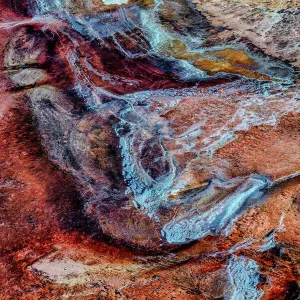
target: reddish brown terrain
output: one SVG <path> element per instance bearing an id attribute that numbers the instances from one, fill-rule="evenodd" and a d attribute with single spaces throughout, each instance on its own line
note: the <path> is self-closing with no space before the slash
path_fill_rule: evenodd
<path id="1" fill-rule="evenodd" d="M 0 299 L 101 299 L 105 300 L 126 299 L 148 300 L 167 299 L 297 300 L 300 296 L 300 130 L 299 53 L 296 43 L 299 38 L 299 13 L 295 1 L 287 1 L 286 7 L 249 0 L 232 3 L 228 1 L 185 1 L 133 1 L 120 5 L 109 5 L 104 1 L 13 1 L 0 1 L 0 93 Z"/>

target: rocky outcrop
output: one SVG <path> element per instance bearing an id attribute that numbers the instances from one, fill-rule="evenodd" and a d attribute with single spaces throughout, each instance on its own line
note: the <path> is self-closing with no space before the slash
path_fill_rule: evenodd
<path id="1" fill-rule="evenodd" d="M 225 27 L 231 32 L 241 38 L 245 38 L 266 53 L 270 55 L 287 61 L 299 68 L 300 64 L 299 58 L 300 54 L 298 45 L 300 28 L 299 5 L 297 7 L 297 1 L 254 1 L 250 0 L 232 1 L 223 1 L 215 0 L 211 1 L 193 0 L 199 10 L 216 26 L 221 26 Z"/>
<path id="2" fill-rule="evenodd" d="M 260 25 L 254 26 L 253 36 L 244 27 L 244 16 L 235 28 L 243 9 L 254 7 L 247 2 L 240 6 L 240 13 L 223 1 L 225 13 L 220 21 L 217 17 L 220 8 L 211 1 L 198 3 L 199 13 L 190 1 L 131 1 L 127 3 L 60 1 L 29 1 L 19 6 L 14 1 L 2 7 L 11 14 L 1 23 L 1 78 L 0 131 L 1 197 L 0 212 L 3 242 L 1 246 L 1 295 L 6 299 L 126 299 L 297 299 L 299 292 L 299 233 L 300 117 L 299 86 L 296 69 L 297 61 L 291 59 L 293 48 L 289 43 L 287 52 L 277 52 L 278 38 L 270 30 L 276 22 L 265 17 L 274 7 L 268 7 L 260 21 L 266 23 L 268 42 L 257 34 Z M 275 18 L 279 27 L 283 19 Z M 287 14 L 289 10 L 275 14 Z"/>

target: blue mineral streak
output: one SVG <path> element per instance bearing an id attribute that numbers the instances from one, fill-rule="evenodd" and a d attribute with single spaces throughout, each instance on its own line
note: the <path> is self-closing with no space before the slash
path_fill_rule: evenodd
<path id="1" fill-rule="evenodd" d="M 37 5 L 37 9 L 36 13 L 41 14 L 47 13 L 51 11 L 54 11 L 59 10 L 65 7 L 66 6 L 66 2 L 63 0 L 55 0 L 51 1 L 47 0 L 38 0 L 36 1 Z"/>
<path id="2" fill-rule="evenodd" d="M 257 264 L 254 260 L 245 257 L 239 256 L 233 256 L 230 260 L 227 269 L 228 278 L 231 286 L 231 291 L 229 295 L 224 299 L 235 300 L 257 300 L 261 298 L 263 294 L 263 291 L 257 288 L 259 281 L 259 268 Z"/>
<path id="3" fill-rule="evenodd" d="M 135 139 L 135 134 L 134 130 L 138 130 L 137 128 L 133 128 L 133 133 L 126 134 L 123 136 L 119 136 L 119 142 L 122 159 L 122 171 L 124 179 L 127 183 L 128 187 L 127 193 L 133 193 L 135 200 L 134 205 L 140 207 L 145 210 L 150 217 L 155 217 L 155 213 L 159 206 L 166 200 L 175 177 L 175 168 L 173 160 L 171 158 L 169 161 L 171 165 L 171 170 L 166 174 L 157 180 L 153 180 L 143 169 L 140 164 L 136 151 L 133 146 Z M 119 135 L 119 131 L 122 130 L 122 126 L 128 125 L 127 121 L 122 121 L 115 129 L 117 135 Z"/>
<path id="4" fill-rule="evenodd" d="M 276 247 L 276 242 L 274 238 L 275 236 L 275 232 L 274 232 L 269 236 L 268 236 L 264 244 L 260 247 L 258 251 L 261 252 L 263 252 L 268 251 L 268 250 L 273 248 Z"/>
<path id="5" fill-rule="evenodd" d="M 214 207 L 204 212 L 198 209 L 187 213 L 179 218 L 173 220 L 163 226 L 162 234 L 170 244 L 182 244 L 202 238 L 209 234 L 224 232 L 227 235 L 230 231 L 235 219 L 240 216 L 242 212 L 246 210 L 249 206 L 255 204 L 253 201 L 257 203 L 262 194 L 262 190 L 267 187 L 268 181 L 265 177 L 253 175 L 247 179 L 244 184 Z M 250 205 L 249 205 L 248 200 L 252 200 Z"/>

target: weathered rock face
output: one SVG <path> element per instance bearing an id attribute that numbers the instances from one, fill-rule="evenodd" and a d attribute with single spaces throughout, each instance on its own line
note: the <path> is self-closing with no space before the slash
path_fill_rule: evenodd
<path id="1" fill-rule="evenodd" d="M 164 1 L 40 1 L 4 2 L 1 29 L 1 86 L 3 100 L 0 107 L 1 123 L 1 216 L 3 227 L 2 289 L 3 299 L 64 299 L 220 299 L 296 299 L 299 295 L 299 231 L 300 117 L 299 86 L 297 77 L 298 55 L 292 33 L 281 35 L 275 28 L 284 28 L 282 23 L 297 29 L 298 15 L 292 5 L 279 13 L 275 4 L 267 9 L 248 1 L 240 5 L 222 2 L 223 15 L 217 1 L 197 1 L 197 8 L 188 0 Z M 249 20 L 245 15 L 253 9 L 258 13 L 252 21 L 255 25 L 249 35 Z M 286 51 L 277 51 L 284 42 Z"/>
<path id="2" fill-rule="evenodd" d="M 239 36 L 246 38 L 266 53 L 275 57 L 278 57 L 289 62 L 299 68 L 300 64 L 299 35 L 300 28 L 299 7 L 298 1 L 260 1 L 252 0 L 228 1 L 223 1 L 215 0 L 211 1 L 193 0 L 199 10 L 204 13 L 213 24 L 217 26 L 224 26 Z"/>

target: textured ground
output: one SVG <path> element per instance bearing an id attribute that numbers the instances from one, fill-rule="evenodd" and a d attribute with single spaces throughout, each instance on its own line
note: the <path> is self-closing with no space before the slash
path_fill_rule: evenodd
<path id="1" fill-rule="evenodd" d="M 240 1 L 226 1 L 213 0 L 211 1 L 193 0 L 199 10 L 212 21 L 214 25 L 227 27 L 231 31 L 240 36 L 249 39 L 253 44 L 261 49 L 266 53 L 273 56 L 278 57 L 289 62 L 298 67 L 300 66 L 299 32 L 300 28 L 299 7 L 299 1 L 254 1 L 250 0 Z"/>
<path id="2" fill-rule="evenodd" d="M 298 73 L 299 61 L 299 10 L 297 1 L 194 1 L 196 5 L 184 0 L 146 1 L 127 1 L 121 8 L 109 1 L 2 1 L 0 16 L 0 239 L 0 299 L 108 299 L 239 299 L 288 300 L 299 299 L 300 265 L 300 102 Z"/>

